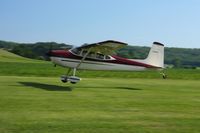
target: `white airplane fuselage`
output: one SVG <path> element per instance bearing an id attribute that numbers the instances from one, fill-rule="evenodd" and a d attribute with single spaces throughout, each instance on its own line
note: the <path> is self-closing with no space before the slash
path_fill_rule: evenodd
<path id="1" fill-rule="evenodd" d="M 70 51 L 60 50 L 54 50 L 56 51 L 52 51 L 52 55 L 50 58 L 53 63 L 64 67 L 75 68 L 79 65 L 78 69 L 93 70 L 109 70 L 107 71 L 113 70 L 132 71 L 142 71 L 147 69 L 149 68 L 153 69 L 151 68 L 159 69 L 160 67 L 155 66 L 147 64 L 146 64 L 140 60 L 127 59 L 116 56 L 109 56 L 109 59 L 101 59 L 103 60 L 91 58 L 87 58 L 83 61 L 81 62 L 81 58 L 82 60 L 82 57 L 76 55 L 69 50 Z"/>
<path id="2" fill-rule="evenodd" d="M 105 62 L 101 62 L 85 60 L 85 61 L 82 62 L 78 69 L 91 70 L 117 70 L 134 71 L 141 71 L 146 69 L 146 67 L 139 66 L 127 65 L 121 64 L 117 64 Z M 55 57 L 51 57 L 52 62 L 58 65 L 65 67 L 74 68 L 79 64 L 81 60 L 67 58 Z"/>

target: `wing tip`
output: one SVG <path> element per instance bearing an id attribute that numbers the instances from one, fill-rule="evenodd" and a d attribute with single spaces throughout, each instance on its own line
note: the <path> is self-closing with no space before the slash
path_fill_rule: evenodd
<path id="1" fill-rule="evenodd" d="M 153 44 L 163 46 L 165 45 L 159 42 L 153 42 Z"/>

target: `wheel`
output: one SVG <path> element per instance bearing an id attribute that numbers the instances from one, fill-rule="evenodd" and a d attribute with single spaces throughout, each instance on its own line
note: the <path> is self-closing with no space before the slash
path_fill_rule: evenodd
<path id="1" fill-rule="evenodd" d="M 69 82 L 70 80 L 70 83 L 74 84 L 78 83 L 81 79 L 79 77 L 73 76 L 69 76 L 68 79 Z"/>
<path id="2" fill-rule="evenodd" d="M 69 83 L 76 84 L 76 82 L 75 82 L 71 82 Z"/>
<path id="3" fill-rule="evenodd" d="M 66 75 L 62 75 L 60 78 L 63 83 L 66 83 L 68 81 L 68 77 Z"/>
<path id="4" fill-rule="evenodd" d="M 66 80 L 60 80 L 64 83 L 66 83 L 68 81 Z"/>
<path id="5" fill-rule="evenodd" d="M 162 75 L 163 79 L 166 79 L 167 77 L 167 75 L 163 73 Z"/>

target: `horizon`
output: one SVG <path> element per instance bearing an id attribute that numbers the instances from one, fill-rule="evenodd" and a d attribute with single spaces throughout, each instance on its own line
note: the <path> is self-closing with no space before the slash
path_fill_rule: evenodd
<path id="1" fill-rule="evenodd" d="M 200 32 L 200 20 L 199 16 L 200 8 L 200 1 L 196 0 L 187 1 L 187 0 L 162 1 L 156 0 L 152 1 L 138 0 L 113 1 L 115 0 L 105 1 L 107 0 L 97 1 L 88 0 L 82 1 L 62 0 L 54 1 L 42 0 L 44 1 L 34 0 L 27 1 L 25 0 L 18 1 L 12 0 L 0 0 L 1 7 L 0 14 L 1 19 L 0 24 L 0 40 L 4 40 L 14 42 L 26 43 L 45 42 L 51 42 L 64 43 L 76 46 L 79 46 L 85 43 L 94 43 L 109 40 L 114 40 L 127 43 L 132 46 L 145 46 L 149 47 L 156 41 L 163 43 L 166 47 L 189 48 L 200 48 L 199 44 L 200 40 L 199 36 Z"/>
<path id="2" fill-rule="evenodd" d="M 73 45 L 67 43 L 61 42 L 50 41 L 46 41 L 32 42 L 18 42 L 14 41 L 0 40 L 1 41 L 7 42 L 10 43 L 8 42 L 13 43 L 18 43 L 19 45 L 24 44 L 26 45 L 40 43 L 50 43 L 54 42 L 52 43 L 63 44 L 73 46 L 77 46 L 75 47 L 80 46 L 82 45 Z M 169 47 L 165 45 L 163 46 L 166 48 L 171 48 L 186 49 L 200 49 L 200 48 L 191 48 L 187 47 L 189 48 L 185 47 Z M 126 46 L 132 46 L 135 47 L 133 46 L 138 47 L 147 47 L 151 48 L 153 43 L 152 44 L 148 46 L 146 45 L 137 45 L 129 44 Z M 81 44 L 83 45 L 85 44 Z"/>

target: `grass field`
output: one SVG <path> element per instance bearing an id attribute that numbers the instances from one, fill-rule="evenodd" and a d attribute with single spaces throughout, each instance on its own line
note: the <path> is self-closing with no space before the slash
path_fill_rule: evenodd
<path id="1" fill-rule="evenodd" d="M 78 85 L 68 85 L 60 83 L 57 78 L 37 77 L 7 76 L 0 76 L 0 108 L 0 133 L 13 133 L 17 132 L 22 133 L 44 133 L 48 132 L 57 133 L 76 132 L 85 133 L 92 132 L 99 133 L 119 133 L 123 132 L 144 133 L 172 133 L 193 133 L 191 132 L 200 133 L 200 82 L 191 80 L 169 80 L 147 79 L 129 79 L 97 78 L 93 79 L 89 78 L 83 79 Z"/>
<path id="2" fill-rule="evenodd" d="M 68 84 L 64 84 L 59 81 L 59 75 L 64 74 L 66 70 L 59 67 L 54 68 L 51 63 L 26 59 L 21 58 L 15 61 L 10 57 L 6 59 L 1 52 L 0 57 L 0 133 L 88 133 L 199 133 L 200 131 L 200 70 L 171 69 L 167 71 L 169 78 L 166 80 L 160 79 L 160 75 L 156 72 L 151 71 L 145 72 L 117 72 L 87 71 L 80 71 L 78 74 L 82 77 L 82 81 L 76 85 Z"/>

